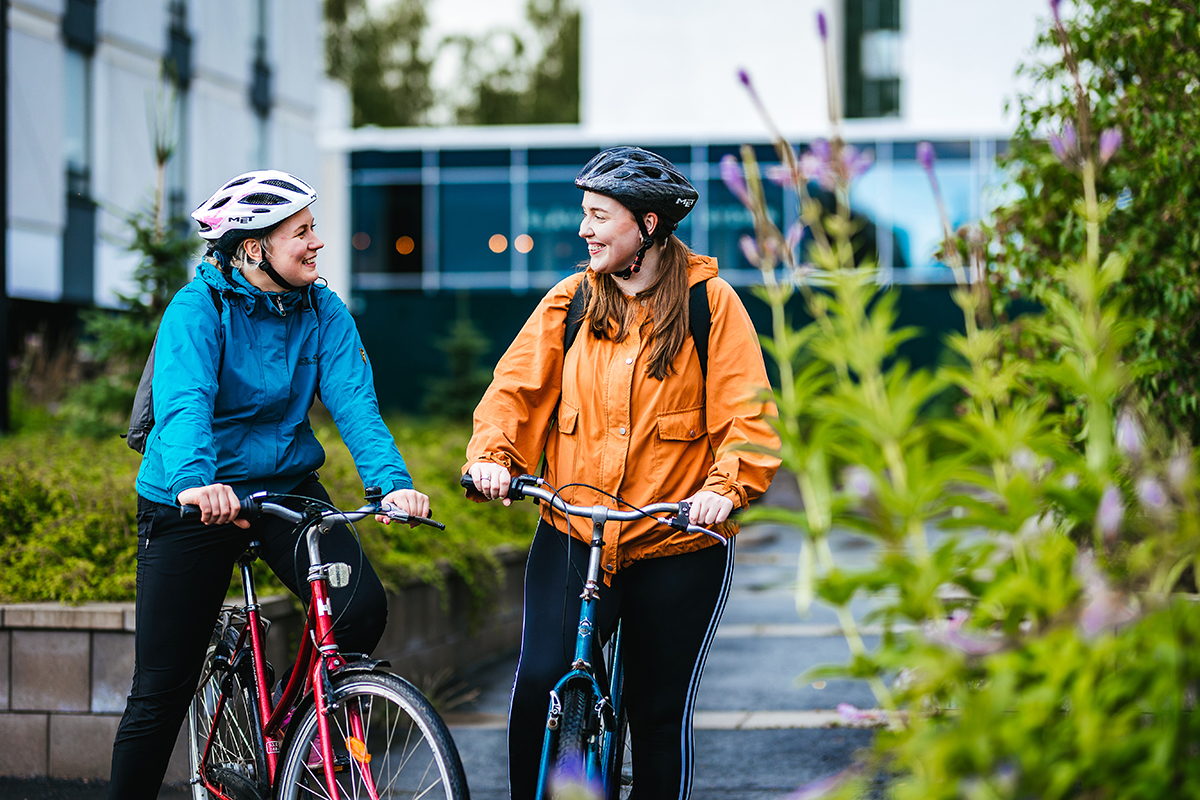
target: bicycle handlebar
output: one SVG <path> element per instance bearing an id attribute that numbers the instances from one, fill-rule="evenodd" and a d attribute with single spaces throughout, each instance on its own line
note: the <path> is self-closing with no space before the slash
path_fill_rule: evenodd
<path id="1" fill-rule="evenodd" d="M 727 537 L 701 526 L 690 523 L 688 519 L 688 502 L 668 503 L 662 502 L 629 511 L 619 511 L 605 507 L 607 521 L 630 522 L 648 518 L 677 529 L 693 533 L 703 533 L 724 544 L 728 543 Z M 567 503 L 541 478 L 527 474 L 512 477 L 506 498 L 517 502 L 528 496 L 536 498 L 549 504 L 563 514 L 594 519 L 595 507 L 571 505 Z M 464 489 L 475 490 L 475 485 L 470 475 L 465 473 L 459 480 Z M 661 513 L 675 515 L 667 518 L 654 516 Z"/>
<path id="2" fill-rule="evenodd" d="M 388 503 L 372 502 L 352 511 L 343 511 L 336 509 L 320 509 L 315 505 L 310 507 L 317 509 L 317 513 L 312 517 L 266 499 L 273 496 L 265 491 L 239 498 L 240 509 L 238 519 L 256 520 L 267 514 L 298 524 L 310 519 L 334 524 L 339 523 L 351 524 L 373 515 L 382 515 L 402 523 L 427 525 L 442 530 L 446 529 L 444 524 L 432 519 L 408 514 Z M 193 505 L 181 506 L 181 516 L 185 518 L 199 518 L 201 514 L 200 507 Z"/>

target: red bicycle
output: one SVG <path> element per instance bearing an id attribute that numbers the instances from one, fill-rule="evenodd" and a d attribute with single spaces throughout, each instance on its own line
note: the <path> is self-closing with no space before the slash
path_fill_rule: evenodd
<path id="1" fill-rule="evenodd" d="M 242 500 L 241 518 L 255 519 L 267 513 L 306 527 L 302 537 L 311 565 L 307 576 L 312 592 L 299 651 L 288 682 L 277 699 L 272 699 L 273 671 L 264 656 L 264 640 L 271 623 L 262 617 L 251 570 L 259 543 L 252 539 L 238 562 L 244 591 L 243 605 L 223 607 L 206 654 L 203 673 L 188 714 L 191 763 L 196 767 L 192 783 L 194 800 L 296 800 L 300 798 L 438 798 L 444 800 L 470 800 L 459 754 L 445 725 L 428 700 L 409 682 L 385 670 L 388 663 L 338 651 L 329 589 L 348 586 L 353 570 L 349 564 L 323 562 L 319 546 L 321 535 L 337 524 L 348 524 L 381 513 L 399 522 L 445 527 L 433 520 L 411 516 L 383 504 L 380 490 L 369 488 L 364 507 L 346 512 L 309 500 L 297 511 L 273 501 L 282 497 L 260 493 Z"/>

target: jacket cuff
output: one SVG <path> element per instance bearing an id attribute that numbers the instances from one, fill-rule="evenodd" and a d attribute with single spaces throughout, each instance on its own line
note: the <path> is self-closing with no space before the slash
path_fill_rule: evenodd
<path id="1" fill-rule="evenodd" d="M 735 509 L 744 508 L 748 505 L 748 499 L 744 488 L 736 482 L 724 476 L 716 475 L 709 478 L 701 489 L 703 491 L 709 491 L 733 499 Z"/>
<path id="2" fill-rule="evenodd" d="M 382 492 L 385 496 L 390 493 L 398 490 L 409 489 L 414 489 L 414 485 L 411 477 L 407 476 L 397 478 L 393 478 L 383 481 L 381 486 Z"/>
<path id="3" fill-rule="evenodd" d="M 185 476 L 175 481 L 170 487 L 169 492 L 173 503 L 178 503 L 178 495 L 182 492 L 188 489 L 201 487 L 207 485 L 203 478 L 196 476 Z"/>
<path id="4" fill-rule="evenodd" d="M 463 474 L 466 474 L 471 464 L 481 462 L 494 463 L 502 466 L 511 473 L 512 471 L 512 459 L 508 454 L 501 452 L 482 454 L 466 464 L 463 468 Z"/>

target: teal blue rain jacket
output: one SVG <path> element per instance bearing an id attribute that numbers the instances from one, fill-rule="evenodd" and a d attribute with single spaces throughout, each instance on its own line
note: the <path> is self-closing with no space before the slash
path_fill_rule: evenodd
<path id="1" fill-rule="evenodd" d="M 219 483 L 229 484 L 240 497 L 256 491 L 287 492 L 324 463 L 325 455 L 311 428 L 307 412 L 318 395 L 330 412 L 366 486 L 380 486 L 384 493 L 413 486 L 406 466 L 379 412 L 370 363 L 348 309 L 334 292 L 322 286 L 280 294 L 266 293 L 252 286 L 234 269 L 228 279 L 211 263 L 201 262 L 194 280 L 178 292 L 165 311 L 158 334 L 153 379 L 154 426 L 149 435 L 136 486 L 139 494 L 157 503 L 176 504 L 176 496 L 185 489 Z M 210 294 L 209 284 L 224 294 L 220 317 Z"/>

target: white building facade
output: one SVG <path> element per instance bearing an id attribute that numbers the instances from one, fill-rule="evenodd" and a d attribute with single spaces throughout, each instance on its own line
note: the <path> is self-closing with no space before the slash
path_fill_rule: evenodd
<path id="1" fill-rule="evenodd" d="M 127 251 L 129 214 L 151 210 L 155 180 L 155 126 L 172 141 L 176 150 L 166 173 L 167 208 L 173 215 L 185 215 L 230 177 L 244 170 L 268 166 L 295 172 L 322 188 L 316 136 L 319 88 L 323 79 L 322 13 L 320 0 L 9 0 L 7 292 L 10 298 L 87 305 L 115 306 L 114 292 L 129 292 L 136 257 Z"/>

